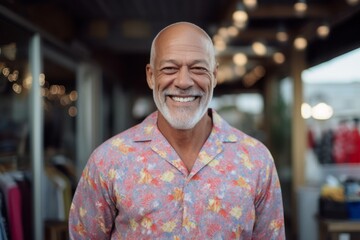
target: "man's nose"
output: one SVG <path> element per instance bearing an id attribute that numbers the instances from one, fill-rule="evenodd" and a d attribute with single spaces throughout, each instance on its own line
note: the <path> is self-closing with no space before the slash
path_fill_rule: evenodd
<path id="1" fill-rule="evenodd" d="M 192 78 L 188 67 L 186 66 L 184 66 L 180 68 L 178 76 L 176 78 L 175 82 L 175 86 L 181 89 L 187 89 L 193 86 L 194 84 L 194 82 Z"/>

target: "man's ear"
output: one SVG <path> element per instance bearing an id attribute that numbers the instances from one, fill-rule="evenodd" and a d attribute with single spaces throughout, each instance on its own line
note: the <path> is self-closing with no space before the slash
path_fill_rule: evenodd
<path id="1" fill-rule="evenodd" d="M 146 67 L 146 76 L 148 85 L 150 89 L 153 89 L 155 84 L 154 81 L 153 74 L 153 70 L 150 64 L 147 64 Z"/>
<path id="2" fill-rule="evenodd" d="M 217 62 L 213 72 L 213 88 L 215 88 L 217 84 L 217 80 L 218 68 L 218 64 Z"/>

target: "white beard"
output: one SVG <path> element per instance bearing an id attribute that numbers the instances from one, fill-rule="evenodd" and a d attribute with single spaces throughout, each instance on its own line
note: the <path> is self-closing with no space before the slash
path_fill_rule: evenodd
<path id="1" fill-rule="evenodd" d="M 154 87 L 153 93 L 153 97 L 156 105 L 158 109 L 167 121 L 173 128 L 178 129 L 184 130 L 193 128 L 201 119 L 207 111 L 214 91 L 211 90 L 207 99 L 205 92 L 201 92 L 200 106 L 194 112 L 192 108 L 184 107 L 179 107 L 171 112 L 166 103 L 165 98 L 166 92 L 163 92 L 160 96 L 157 92 Z M 199 95 L 198 93 L 196 94 L 187 93 L 187 91 L 182 91 L 182 93 L 186 92 L 186 94 L 191 95 Z"/>

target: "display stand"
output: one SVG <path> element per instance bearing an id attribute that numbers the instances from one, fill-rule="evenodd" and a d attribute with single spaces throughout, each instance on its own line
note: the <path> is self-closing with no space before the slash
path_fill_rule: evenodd
<path id="1" fill-rule="evenodd" d="M 360 220 L 344 220 L 326 219 L 320 218 L 318 219 L 319 229 L 319 240 L 325 240 L 329 239 L 328 236 L 332 240 L 336 240 L 340 239 L 340 234 L 345 233 L 356 233 L 360 235 Z"/>

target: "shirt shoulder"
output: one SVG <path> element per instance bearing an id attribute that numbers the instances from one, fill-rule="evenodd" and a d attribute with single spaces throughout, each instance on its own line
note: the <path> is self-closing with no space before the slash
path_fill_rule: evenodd
<path id="1" fill-rule="evenodd" d="M 156 131 L 157 111 L 151 114 L 142 122 L 113 136 L 101 144 L 100 146 L 96 148 L 94 152 L 98 152 L 107 151 L 115 147 L 119 147 L 127 145 L 132 145 L 136 142 L 146 142 L 152 140 L 155 129 Z"/>

